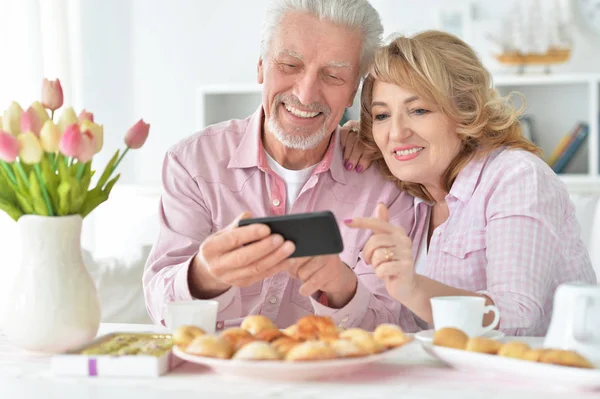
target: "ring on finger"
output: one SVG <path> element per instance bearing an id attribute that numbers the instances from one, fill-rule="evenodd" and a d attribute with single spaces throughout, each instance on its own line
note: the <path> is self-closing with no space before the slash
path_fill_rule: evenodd
<path id="1" fill-rule="evenodd" d="M 358 135 L 359 131 L 357 128 L 356 128 L 352 128 L 351 127 L 350 132 L 355 133 L 357 133 Z"/>
<path id="2" fill-rule="evenodd" d="M 393 251 L 388 248 L 386 248 L 385 251 L 386 251 L 384 259 L 385 261 L 389 261 L 393 259 L 394 255 Z"/>

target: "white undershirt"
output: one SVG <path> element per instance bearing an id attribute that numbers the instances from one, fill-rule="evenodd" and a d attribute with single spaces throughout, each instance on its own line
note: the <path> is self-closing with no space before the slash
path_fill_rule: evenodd
<path id="1" fill-rule="evenodd" d="M 429 222 L 431 211 L 431 209 L 428 209 L 426 215 L 425 227 L 423 232 L 421 238 L 415 262 L 415 273 L 422 275 L 426 267 L 427 263 L 427 255 L 428 251 L 427 246 L 427 241 L 429 226 Z M 417 316 L 414 314 L 417 325 L 424 330 L 429 328 L 428 324 Z M 414 200 L 414 204 L 415 220 L 417 220 L 418 214 L 417 209 L 419 204 L 425 200 L 415 197 Z"/>
<path id="2" fill-rule="evenodd" d="M 426 267 L 427 263 L 427 241 L 429 226 L 430 213 L 431 213 L 429 208 L 426 215 L 425 226 L 418 249 L 417 256 L 415 262 L 415 272 L 422 275 Z M 419 203 L 424 202 L 424 200 L 416 197 L 414 199 L 414 204 L 415 220 L 417 220 L 418 215 L 417 208 Z"/>
<path id="3" fill-rule="evenodd" d="M 299 195 L 301 190 L 312 174 L 317 164 L 301 170 L 290 170 L 285 168 L 280 165 L 265 151 L 266 158 L 269 166 L 278 176 L 282 178 L 286 186 L 286 213 L 289 213 L 293 204 Z"/>

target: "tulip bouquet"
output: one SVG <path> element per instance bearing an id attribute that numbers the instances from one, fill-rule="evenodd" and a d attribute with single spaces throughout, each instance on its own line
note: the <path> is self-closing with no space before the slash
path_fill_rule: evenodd
<path id="1" fill-rule="evenodd" d="M 93 114 L 84 110 L 77 115 L 72 107 L 64 108 L 56 122 L 53 114 L 63 106 L 63 91 L 59 80 L 51 81 L 44 78 L 41 103 L 36 101 L 26 111 L 14 101 L 0 118 L 0 209 L 16 221 L 25 213 L 46 216 L 62 216 L 79 214 L 83 218 L 107 199 L 120 175 L 112 176 L 128 150 L 140 148 L 147 139 L 150 126 L 141 119 L 128 130 L 124 139 L 126 147 L 123 152 L 117 149 L 92 189 L 91 184 L 95 172 L 92 168 L 92 159 L 103 147 L 103 126 L 94 121 Z"/>

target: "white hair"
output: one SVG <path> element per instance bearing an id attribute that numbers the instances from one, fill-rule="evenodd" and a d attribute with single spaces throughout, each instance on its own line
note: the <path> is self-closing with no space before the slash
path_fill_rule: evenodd
<path id="1" fill-rule="evenodd" d="M 261 34 L 261 54 L 263 58 L 267 55 L 272 37 L 276 31 L 282 18 L 289 12 L 303 12 L 311 14 L 319 18 L 350 29 L 359 29 L 362 33 L 362 47 L 359 73 L 361 77 L 365 74 L 373 59 L 376 50 L 381 45 L 383 29 L 378 13 L 367 0 L 272 0 L 267 10 Z"/>

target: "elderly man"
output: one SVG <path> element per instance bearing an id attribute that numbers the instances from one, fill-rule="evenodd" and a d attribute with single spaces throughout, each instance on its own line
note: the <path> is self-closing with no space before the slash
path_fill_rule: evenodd
<path id="1" fill-rule="evenodd" d="M 179 143 L 167 152 L 163 168 L 164 193 L 160 202 L 160 234 L 147 263 L 143 278 L 147 307 L 154 322 L 163 322 L 166 303 L 177 300 L 212 299 L 219 301 L 218 328 L 236 325 L 247 315 L 260 313 L 270 318 L 282 329 L 309 313 L 330 316 L 339 326 L 371 329 L 381 323 L 398 323 L 401 306 L 389 297 L 383 284 L 361 257 L 361 250 L 368 237 L 367 232 L 341 227 L 345 250 L 341 254 L 303 258 L 289 258 L 295 246 L 261 224 L 238 227 L 239 218 L 331 210 L 339 221 L 359 215 L 372 215 L 379 202 L 389 206 L 391 221 L 410 231 L 413 221 L 412 200 L 392 183 L 383 180 L 377 170 L 370 168 L 361 174 L 344 164 L 338 126 L 346 107 L 351 106 L 360 82 L 380 42 L 382 27 L 377 13 L 366 0 L 277 0 L 270 5 L 263 31 L 261 54 L 258 63 L 258 82 L 263 85 L 262 104 L 254 114 L 243 120 L 231 120 L 211 126 Z"/>

